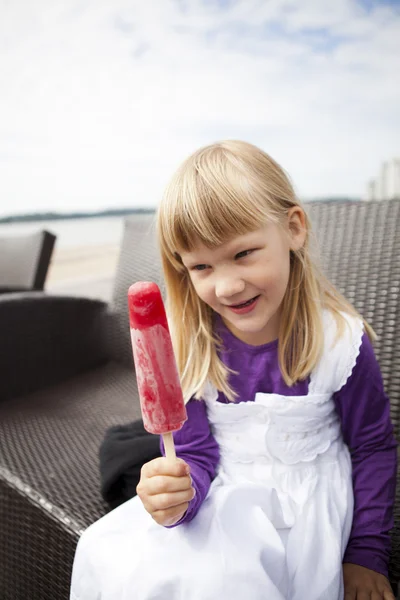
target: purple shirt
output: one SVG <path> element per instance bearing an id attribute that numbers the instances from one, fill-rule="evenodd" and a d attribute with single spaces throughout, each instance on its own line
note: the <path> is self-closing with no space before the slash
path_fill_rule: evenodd
<path id="1" fill-rule="evenodd" d="M 397 447 L 390 418 L 390 407 L 388 399 L 384 392 L 381 373 L 368 337 L 364 334 L 359 354 L 353 372 L 341 390 L 334 395 L 335 407 L 341 421 L 343 437 L 351 452 L 355 504 L 352 531 L 343 562 L 351 562 L 371 569 L 387 576 L 390 547 L 389 532 L 393 525 L 393 512 L 397 466 Z M 237 402 L 254 401 L 256 392 L 271 393 L 290 396 L 307 395 L 309 380 L 301 381 L 290 387 L 285 384 L 280 371 L 278 359 L 278 341 L 255 347 L 240 341 L 220 322 L 218 331 L 222 338 L 224 347 L 219 355 L 226 366 L 240 373 L 230 376 L 229 382 L 238 395 Z M 180 524 L 194 518 L 207 494 L 211 483 L 215 476 L 219 461 L 219 447 L 211 432 L 204 401 L 191 399 L 187 405 L 188 419 L 182 429 L 174 434 L 177 455 L 189 464 L 196 494 Z M 218 401 L 229 402 L 220 391 Z"/>

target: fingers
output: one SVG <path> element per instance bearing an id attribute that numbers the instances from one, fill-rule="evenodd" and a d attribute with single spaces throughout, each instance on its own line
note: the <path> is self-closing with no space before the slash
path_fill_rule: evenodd
<path id="1" fill-rule="evenodd" d="M 189 490 L 192 486 L 192 480 L 190 475 L 182 477 L 160 476 L 155 476 L 150 478 L 147 483 L 147 493 L 150 495 L 154 495 L 166 493 L 183 492 L 181 491 Z"/>
<path id="2" fill-rule="evenodd" d="M 149 462 L 142 467 L 140 483 L 137 487 L 137 493 L 141 500 L 146 510 L 158 524 L 165 526 L 173 525 L 182 517 L 187 510 L 190 502 L 195 496 L 195 492 L 189 472 L 189 467 L 183 460 L 169 461 L 162 457 Z"/>
<path id="3" fill-rule="evenodd" d="M 188 503 L 184 503 L 170 509 L 164 511 L 162 510 L 154 512 L 151 516 L 159 525 L 166 526 L 171 526 L 178 522 L 181 519 L 188 509 Z"/>
<path id="4" fill-rule="evenodd" d="M 361 592 L 357 592 L 356 599 L 359 600 L 371 600 L 371 594 L 368 590 L 368 592 L 363 592 L 363 591 Z"/>
<path id="5" fill-rule="evenodd" d="M 187 491 L 192 489 L 192 482 L 191 477 L 187 473 L 189 469 L 188 465 L 183 461 L 179 459 L 173 462 L 163 458 L 159 458 L 145 464 L 142 468 L 140 481 L 137 487 L 137 493 L 142 500 L 146 502 L 147 498 L 152 496 Z"/>
<path id="6" fill-rule="evenodd" d="M 182 460 L 177 458 L 175 461 L 170 461 L 163 457 L 159 457 L 143 465 L 141 472 L 141 476 L 148 478 L 160 475 L 168 475 L 174 477 L 182 477 L 189 474 L 190 470 L 189 465 Z"/>
<path id="7" fill-rule="evenodd" d="M 371 591 L 373 592 L 367 591 L 360 591 L 355 588 L 350 589 L 346 589 L 345 593 L 344 600 L 396 600 L 393 594 L 391 591 L 387 590 L 381 592 Z"/>
<path id="8" fill-rule="evenodd" d="M 151 512 L 166 510 L 181 505 L 179 504 L 188 503 L 194 498 L 195 492 L 194 488 L 190 488 L 184 491 L 172 493 L 166 493 L 158 494 L 153 496 L 149 496 L 146 503 L 149 508 Z"/>

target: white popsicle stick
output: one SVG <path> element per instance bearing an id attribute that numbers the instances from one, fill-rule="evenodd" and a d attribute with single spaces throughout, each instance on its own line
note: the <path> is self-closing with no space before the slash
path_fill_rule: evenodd
<path id="1" fill-rule="evenodd" d="M 175 460 L 176 458 L 175 446 L 174 443 L 172 431 L 168 433 L 162 434 L 165 449 L 166 457 L 167 458 L 171 460 Z"/>

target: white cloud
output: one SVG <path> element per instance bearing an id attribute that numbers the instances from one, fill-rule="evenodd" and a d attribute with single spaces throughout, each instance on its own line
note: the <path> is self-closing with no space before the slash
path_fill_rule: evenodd
<path id="1" fill-rule="evenodd" d="M 26 0 L 0 3 L 0 185 L 1 213 L 32 211 L 51 208 L 57 210 L 93 209 L 111 206 L 154 206 L 175 166 L 190 152 L 201 145 L 225 137 L 240 137 L 260 145 L 289 171 L 301 196 L 363 194 L 366 180 L 376 173 L 382 160 L 400 153 L 400 83 L 400 14 L 395 8 L 377 2 L 375 9 L 366 12 L 356 0 L 340 0 L 329 4 L 313 0 L 299 2 L 279 0 L 238 0 L 223 8 L 222 3 L 197 0 L 153 0 L 149 2 L 118 0 L 41 0 L 35 4 Z"/>

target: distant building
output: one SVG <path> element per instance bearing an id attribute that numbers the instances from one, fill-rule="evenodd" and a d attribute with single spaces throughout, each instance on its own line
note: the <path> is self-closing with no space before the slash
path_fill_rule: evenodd
<path id="1" fill-rule="evenodd" d="M 386 200 L 396 198 L 400 200 L 400 158 L 394 158 L 384 162 L 381 167 L 380 173 L 377 178 L 368 182 L 366 193 L 366 200 Z"/>
<path id="2" fill-rule="evenodd" d="M 388 199 L 392 198 L 396 198 L 400 199 L 400 159 L 392 159 L 388 164 L 386 169 L 385 188 L 385 194 Z"/>
<path id="3" fill-rule="evenodd" d="M 373 179 L 369 181 L 367 185 L 366 200 L 371 201 L 376 199 L 377 197 L 377 180 Z"/>

